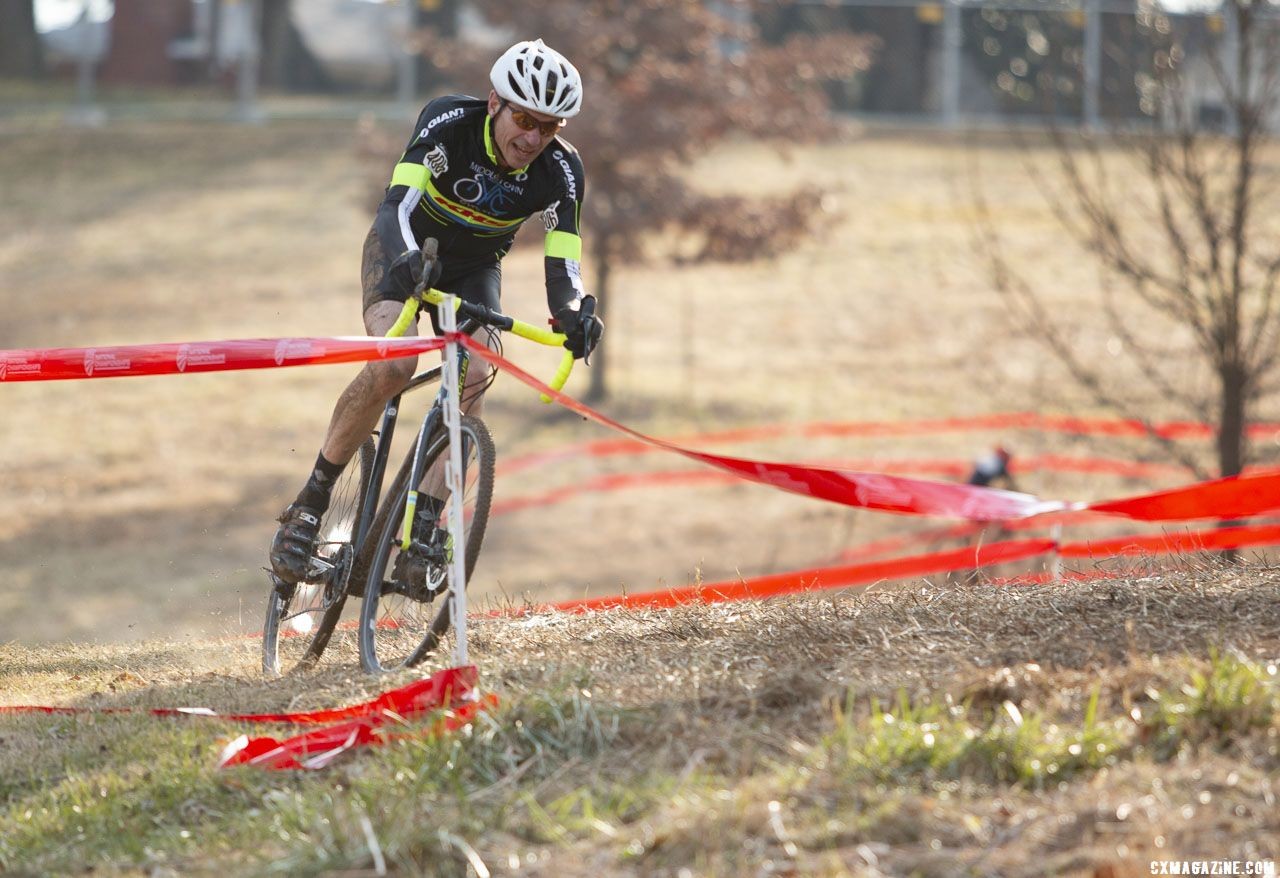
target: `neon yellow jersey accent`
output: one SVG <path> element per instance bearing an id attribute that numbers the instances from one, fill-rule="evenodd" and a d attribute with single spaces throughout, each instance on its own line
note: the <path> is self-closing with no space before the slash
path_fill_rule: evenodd
<path id="1" fill-rule="evenodd" d="M 545 256 L 581 261 L 582 249 L 582 240 L 578 235 L 570 233 L 557 231 L 552 231 L 547 234 L 545 241 Z"/>
<path id="2" fill-rule="evenodd" d="M 424 191 L 430 175 L 429 170 L 425 165 L 412 163 L 399 163 L 394 167 L 391 186 L 405 186 Z"/>

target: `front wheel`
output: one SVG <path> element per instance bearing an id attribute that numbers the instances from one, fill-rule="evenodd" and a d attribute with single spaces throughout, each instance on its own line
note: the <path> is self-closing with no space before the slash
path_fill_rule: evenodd
<path id="1" fill-rule="evenodd" d="M 375 450 L 373 439 L 368 439 L 359 448 L 356 457 L 343 473 L 333 490 L 329 509 L 322 517 L 308 581 L 290 585 L 272 575 L 263 634 L 263 670 L 267 676 L 278 676 L 284 671 L 305 670 L 314 666 L 329 643 L 342 613 L 351 579 L 363 575 L 355 569 L 358 546 L 353 545 L 354 535 L 368 493 Z"/>
<path id="2" fill-rule="evenodd" d="M 378 510 L 361 561 L 368 564 L 359 631 L 359 647 L 362 666 L 368 673 L 381 673 L 418 664 L 436 647 L 452 622 L 448 565 L 441 559 L 432 562 L 423 578 L 411 578 L 405 574 L 408 559 L 417 549 L 402 550 L 400 543 L 413 459 L 412 450 Z M 485 534 L 493 489 L 495 452 L 489 432 L 481 420 L 464 415 L 461 420 L 463 497 L 449 497 L 435 522 L 446 528 L 453 503 L 461 502 L 464 522 L 466 580 L 470 580 Z M 429 482 L 441 473 L 450 451 L 448 432 L 440 430 L 428 442 L 423 470 Z"/>

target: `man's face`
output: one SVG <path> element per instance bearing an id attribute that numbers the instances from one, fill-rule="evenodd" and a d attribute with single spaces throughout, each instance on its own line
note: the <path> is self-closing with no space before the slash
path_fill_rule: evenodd
<path id="1" fill-rule="evenodd" d="M 563 120 L 527 109 L 503 100 L 491 90 L 488 105 L 489 114 L 493 117 L 492 134 L 499 157 L 505 165 L 512 169 L 526 166 L 542 152 L 555 136 Z"/>

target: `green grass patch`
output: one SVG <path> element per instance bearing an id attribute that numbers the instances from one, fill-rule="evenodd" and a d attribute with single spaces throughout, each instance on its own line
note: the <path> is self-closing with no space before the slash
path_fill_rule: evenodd
<path id="1" fill-rule="evenodd" d="M 1143 737 L 1158 760 L 1171 758 L 1184 749 L 1205 745 L 1223 748 L 1254 732 L 1274 728 L 1280 715 L 1280 677 L 1275 663 L 1264 665 L 1214 651 L 1206 670 L 1192 669 L 1185 683 L 1153 694 L 1154 706 L 1142 722 Z"/>
<path id="2" fill-rule="evenodd" d="M 965 777 L 1038 787 L 1113 763 L 1128 740 L 1123 722 L 1098 719 L 1098 693 L 1093 693 L 1079 726 L 1058 723 L 1037 712 L 1021 711 L 1009 701 L 994 713 L 978 711 L 968 705 L 928 698 L 913 702 L 901 692 L 896 707 L 885 709 L 873 699 L 870 717 L 856 719 L 852 703 L 837 709 L 833 730 L 822 740 L 822 751 L 834 769 L 851 780 L 896 781 L 913 777 L 936 779 Z"/>

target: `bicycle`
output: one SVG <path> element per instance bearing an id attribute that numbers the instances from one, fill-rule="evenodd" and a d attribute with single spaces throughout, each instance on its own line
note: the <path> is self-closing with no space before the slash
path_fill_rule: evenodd
<path id="1" fill-rule="evenodd" d="M 317 546 L 305 581 L 292 586 L 272 574 L 263 639 L 263 670 L 270 676 L 313 668 L 329 645 L 349 597 L 363 598 L 357 638 L 362 669 L 377 674 L 420 663 L 439 643 L 451 624 L 449 572 L 453 545 L 415 541 L 412 526 L 424 478 L 435 473 L 449 454 L 449 437 L 444 421 L 445 388 L 441 388 L 423 419 L 415 441 L 383 497 L 382 485 L 403 395 L 442 378 L 442 362 L 420 372 L 385 406 L 379 429 L 363 443 L 334 490 L 328 512 L 321 518 Z M 478 417 L 461 416 L 462 465 L 465 580 L 469 582 L 483 541 L 493 489 L 495 449 L 487 428 Z M 562 347 L 567 336 L 454 298 L 454 310 L 465 319 L 458 331 L 469 334 L 487 326 L 551 347 Z M 413 321 L 421 304 L 442 305 L 446 294 L 419 285 L 386 337 L 401 337 Z M 550 386 L 557 390 L 563 387 L 573 367 L 574 356 L 566 350 Z M 407 560 L 414 556 L 428 568 L 421 582 L 409 582 L 404 574 Z M 458 345 L 458 386 L 463 388 L 470 355 L 465 346 Z M 435 522 L 447 521 L 453 496 L 441 502 Z M 594 308 L 594 299 L 587 298 L 583 311 Z"/>

